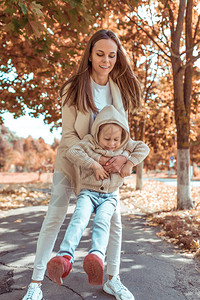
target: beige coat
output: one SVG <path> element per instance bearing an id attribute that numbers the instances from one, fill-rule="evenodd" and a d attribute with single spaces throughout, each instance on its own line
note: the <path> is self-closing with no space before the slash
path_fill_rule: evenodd
<path id="1" fill-rule="evenodd" d="M 84 138 L 85 135 L 89 133 L 93 122 L 93 116 L 92 112 L 84 113 L 79 111 L 73 106 L 68 107 L 67 103 L 62 109 L 62 136 L 61 141 L 59 145 L 55 162 L 55 169 L 63 173 L 66 177 L 70 183 L 72 187 L 75 187 L 78 180 L 77 175 L 75 171 L 74 166 L 66 157 L 66 153 L 68 149 Z M 113 106 L 119 111 L 124 111 L 124 109 L 120 91 L 117 85 L 109 78 L 110 85 L 113 101 Z M 128 116 L 127 111 L 125 116 Z M 64 101 L 64 99 L 61 100 Z"/>
<path id="2" fill-rule="evenodd" d="M 76 176 L 80 179 L 78 180 L 76 189 L 74 189 L 75 193 L 79 193 L 83 189 L 89 189 L 94 191 L 106 193 L 110 193 L 116 191 L 123 183 L 123 179 L 119 173 L 114 173 L 109 175 L 109 177 L 103 180 L 96 180 L 96 178 L 93 169 L 90 168 L 94 161 L 94 160 L 98 160 L 98 156 L 101 155 L 108 157 L 113 157 L 122 154 L 126 150 L 129 154 L 128 160 L 130 160 L 133 164 L 134 167 L 145 159 L 149 152 L 149 148 L 144 142 L 140 141 L 134 141 L 130 138 L 129 133 L 129 129 L 127 120 L 125 115 L 117 110 L 112 104 L 103 108 L 96 118 L 92 126 L 91 130 L 91 134 L 86 135 L 80 142 L 69 149 L 66 154 L 67 158 L 75 164 L 78 175 Z M 122 128 L 124 132 L 122 141 L 120 147 L 116 151 L 112 151 L 106 150 L 101 147 L 98 142 L 98 135 L 100 126 L 109 123 L 114 123 L 118 125 Z"/>

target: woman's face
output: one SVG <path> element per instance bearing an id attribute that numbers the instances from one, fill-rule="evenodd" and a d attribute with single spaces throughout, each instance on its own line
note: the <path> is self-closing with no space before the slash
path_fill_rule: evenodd
<path id="1" fill-rule="evenodd" d="M 91 53 L 90 60 L 92 64 L 92 73 L 91 75 L 94 81 L 98 84 L 106 84 L 108 80 L 108 76 L 109 74 L 112 70 L 116 62 L 117 56 L 117 45 L 113 40 L 109 39 L 102 39 L 98 41 L 97 41 L 93 47 Z"/>

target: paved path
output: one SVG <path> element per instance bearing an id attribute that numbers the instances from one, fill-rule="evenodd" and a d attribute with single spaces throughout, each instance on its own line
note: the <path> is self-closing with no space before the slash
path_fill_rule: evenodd
<path id="1" fill-rule="evenodd" d="M 177 186 L 177 179 L 175 178 L 161 178 L 151 177 L 153 178 L 144 177 L 144 180 L 153 180 L 165 183 L 166 185 L 173 186 Z M 200 187 L 200 180 L 192 180 L 190 181 L 191 187 Z"/>
<path id="2" fill-rule="evenodd" d="M 134 293 L 136 300 L 195 300 L 200 299 L 200 265 L 192 259 L 176 253 L 172 245 L 166 243 L 156 236 L 156 228 L 148 227 L 145 223 L 143 216 L 137 216 L 131 220 L 127 215 L 122 216 L 123 226 L 123 237 L 121 267 L 121 272 L 120 276 L 123 283 Z M 36 206 L 12 210 L 5 213 L 0 213 L 1 219 L 0 230 L 1 234 L 0 243 L 1 247 L 0 258 L 0 300 L 21 300 L 25 292 L 25 290 L 30 281 L 31 276 L 36 243 L 41 224 L 46 211 L 46 206 Z M 82 240 L 76 253 L 76 261 L 68 278 L 64 280 L 64 285 L 60 287 L 49 280 L 48 276 L 45 277 L 43 288 L 45 300 L 90 300 L 94 299 L 101 300 L 114 300 L 115 298 L 104 293 L 101 286 L 90 286 L 87 282 L 87 277 L 82 268 L 83 259 L 86 254 L 90 244 L 91 230 L 91 221 L 89 227 L 86 231 Z M 56 252 L 62 238 L 74 208 L 74 202 L 73 199 L 69 209 L 69 213 L 59 235 L 55 248 Z M 126 208 L 122 206 L 122 212 L 126 213 Z M 108 278 L 105 273 L 105 280 Z"/>

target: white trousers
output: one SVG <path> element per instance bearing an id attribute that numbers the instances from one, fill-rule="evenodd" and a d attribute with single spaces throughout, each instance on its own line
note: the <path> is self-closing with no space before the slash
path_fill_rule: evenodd
<path id="1" fill-rule="evenodd" d="M 40 232 L 37 244 L 36 254 L 33 273 L 32 280 L 41 281 L 43 280 L 46 269 L 47 263 L 51 256 L 55 242 L 61 226 L 65 219 L 72 190 L 70 185 L 64 174 L 55 170 L 53 177 L 53 181 L 51 193 L 51 197 L 46 216 L 43 222 Z M 107 251 L 107 273 L 110 275 L 118 275 L 119 273 L 120 262 L 121 244 L 122 231 L 120 209 L 120 201 L 119 201 L 116 209 L 111 220 L 110 234 L 108 246 Z"/>

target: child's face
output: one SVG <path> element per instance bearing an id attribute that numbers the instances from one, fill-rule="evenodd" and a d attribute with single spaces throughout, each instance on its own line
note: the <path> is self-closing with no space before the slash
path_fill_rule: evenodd
<path id="1" fill-rule="evenodd" d="M 103 149 L 113 151 L 117 150 L 120 146 L 121 144 L 122 132 L 122 128 L 119 126 L 115 124 L 107 124 L 103 126 L 102 127 L 99 132 L 98 139 L 99 144 Z"/>

